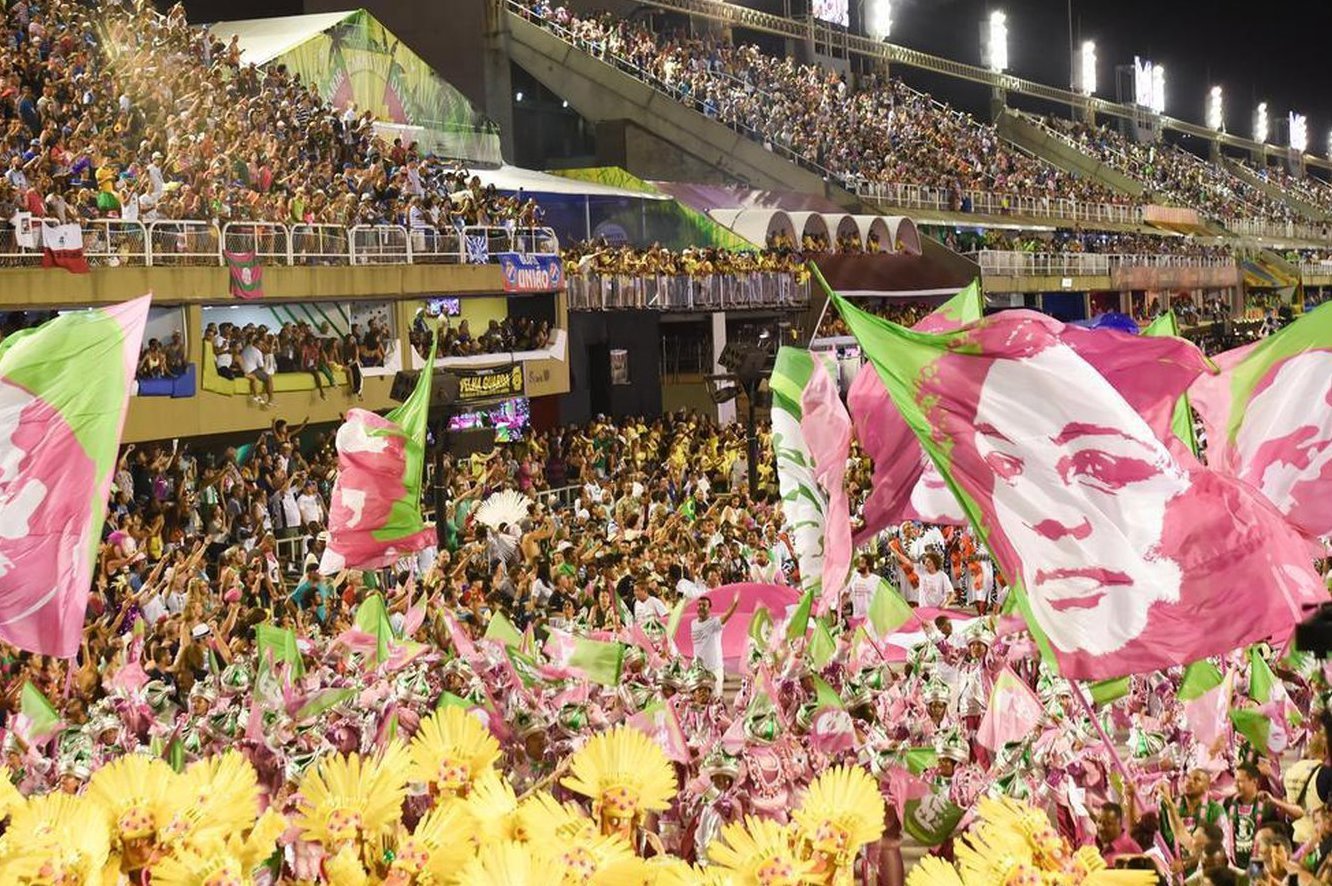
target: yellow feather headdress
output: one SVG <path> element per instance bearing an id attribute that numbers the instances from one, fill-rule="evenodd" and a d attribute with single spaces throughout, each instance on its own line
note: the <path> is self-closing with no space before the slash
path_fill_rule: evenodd
<path id="1" fill-rule="evenodd" d="M 644 813 L 665 810 L 678 790 L 675 772 L 661 748 L 642 732 L 629 726 L 621 725 L 609 731 L 597 734 L 572 756 L 569 767 L 571 774 L 562 780 L 563 787 L 592 800 L 594 816 L 600 816 L 604 811 L 621 818 L 638 818 Z"/>

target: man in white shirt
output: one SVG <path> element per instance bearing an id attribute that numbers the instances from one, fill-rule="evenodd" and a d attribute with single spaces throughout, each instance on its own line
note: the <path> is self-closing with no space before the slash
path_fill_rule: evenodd
<path id="1" fill-rule="evenodd" d="M 757 583 L 768 584 L 784 584 L 783 576 L 778 565 L 771 560 L 768 549 L 760 548 L 756 551 L 754 562 L 750 564 L 750 580 Z"/>
<path id="2" fill-rule="evenodd" d="M 648 586 L 645 582 L 640 582 L 635 585 L 634 590 L 635 601 L 633 609 L 633 616 L 635 624 L 642 625 L 654 619 L 660 621 L 664 624 L 669 611 L 665 604 L 656 596 L 651 595 Z"/>
<path id="3" fill-rule="evenodd" d="M 302 525 L 308 525 L 312 523 L 322 525 L 324 520 L 324 512 L 323 503 L 317 492 L 314 481 L 307 481 L 302 494 L 296 498 L 296 503 Z"/>
<path id="4" fill-rule="evenodd" d="M 739 602 L 738 592 L 726 612 L 718 618 L 711 613 L 711 600 L 707 597 L 699 597 L 697 616 L 690 629 L 695 658 L 714 676 L 716 693 L 721 694 L 723 679 L 723 658 L 722 635 L 724 626 L 735 613 Z"/>
<path id="5" fill-rule="evenodd" d="M 255 339 L 250 339 L 241 352 L 241 368 L 244 376 L 250 380 L 250 387 L 251 397 L 255 402 L 268 403 L 273 397 L 274 393 L 272 377 L 264 369 L 264 356 Z M 262 397 L 259 392 L 261 388 L 264 392 Z"/>
<path id="6" fill-rule="evenodd" d="M 868 556 L 860 555 L 857 559 L 857 567 L 848 584 L 848 590 L 852 606 L 852 620 L 865 620 L 868 615 L 873 596 L 879 586 L 880 577 L 870 572 Z"/>

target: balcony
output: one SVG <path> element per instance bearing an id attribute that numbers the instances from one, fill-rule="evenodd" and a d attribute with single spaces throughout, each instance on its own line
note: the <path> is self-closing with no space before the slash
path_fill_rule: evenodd
<path id="1" fill-rule="evenodd" d="M 573 311 L 636 310 L 676 311 L 681 312 L 756 309 L 796 309 L 808 306 L 811 282 L 798 279 L 794 273 L 749 272 L 736 274 L 697 276 L 571 274 L 567 279 L 568 308 Z"/>
<path id="2" fill-rule="evenodd" d="M 95 219 L 82 221 L 84 255 L 92 267 L 224 267 L 226 253 L 252 253 L 266 265 L 299 266 L 339 266 L 496 263 L 500 253 L 559 254 L 559 240 L 551 228 L 470 227 L 443 229 L 423 226 L 302 224 L 290 225 L 269 221 L 217 222 L 201 220 L 162 220 L 142 222 L 113 219 Z M 25 243 L 12 226 L 0 227 L 0 267 L 38 267 L 43 263 L 40 228 Z"/>
<path id="3" fill-rule="evenodd" d="M 1213 256 L 1153 254 L 1033 253 L 1018 251 L 984 250 L 967 255 L 980 266 L 984 278 L 1017 291 L 1049 289 L 1103 289 L 1125 291 L 1137 290 L 1222 288 L 1239 286 L 1239 270 L 1232 256 Z M 1047 281 L 1057 279 L 1060 283 L 1052 285 Z"/>
<path id="4" fill-rule="evenodd" d="M 1088 226 L 1100 224 L 1138 225 L 1143 223 L 1142 208 L 1138 206 L 1087 202 L 1039 196 L 967 191 L 956 201 L 946 190 L 908 184 L 865 183 L 856 184 L 854 191 L 861 199 L 880 204 L 887 208 L 946 214 L 968 214 L 1057 220 Z"/>

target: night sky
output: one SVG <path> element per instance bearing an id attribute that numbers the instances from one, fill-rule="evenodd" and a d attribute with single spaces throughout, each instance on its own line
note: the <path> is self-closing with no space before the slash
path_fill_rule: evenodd
<path id="1" fill-rule="evenodd" d="M 1247 137 L 1252 134 L 1252 112 L 1258 101 L 1268 101 L 1270 120 L 1284 120 L 1290 109 L 1307 115 L 1310 153 L 1325 154 L 1332 121 L 1332 3 L 1327 0 L 1268 2 L 1223 0 L 1071 0 L 1075 46 L 1088 39 L 1097 42 L 1099 97 L 1116 98 L 1114 68 L 1139 56 L 1167 66 L 1166 114 L 1202 124 L 1205 98 L 1212 84 L 1223 86 L 1228 131 Z M 1069 83 L 1069 0 L 893 0 L 893 42 L 979 65 L 979 23 L 991 9 L 1002 9 L 1008 17 L 1010 70 L 1015 74 L 1066 88 Z M 983 110 L 985 91 L 930 81 L 918 83 L 974 111 Z M 908 82 L 921 81 L 920 77 L 901 70 Z"/>

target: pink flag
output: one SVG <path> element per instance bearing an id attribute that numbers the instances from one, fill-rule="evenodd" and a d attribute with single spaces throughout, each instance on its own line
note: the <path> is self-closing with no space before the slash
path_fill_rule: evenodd
<path id="1" fill-rule="evenodd" d="M 1020 741 L 1028 737 L 1040 723 L 1045 713 L 1038 696 L 1006 665 L 996 679 L 991 693 L 990 702 L 976 733 L 977 741 L 993 752 L 997 752 L 1010 742 Z"/>
<path id="2" fill-rule="evenodd" d="M 41 326 L 16 332 L 0 343 L 0 640 L 36 653 L 69 658 L 78 653 L 101 527 L 116 464 L 116 455 L 149 308 L 149 295 L 109 307 L 67 312 Z"/>
<path id="3" fill-rule="evenodd" d="M 865 314 L 839 300 L 839 307 L 877 369 L 897 406 L 949 483 L 963 495 L 962 505 L 1008 577 L 1033 633 L 1066 677 L 1093 680 L 1165 668 L 1288 632 L 1305 607 L 1327 598 L 1302 539 L 1253 488 L 1170 452 L 1165 443 L 1174 399 L 1159 421 L 1144 404 L 1158 398 L 1163 376 L 1203 372 L 1207 365 L 1199 352 L 1171 339 L 1125 339 L 1124 355 L 1104 331 L 1070 331 L 1052 317 L 1010 310 L 953 333 L 926 337 Z M 1140 382 L 1114 387 L 1108 376 L 1142 375 Z M 1158 356 L 1131 367 L 1135 353 Z"/>
<path id="4" fill-rule="evenodd" d="M 773 615 L 774 620 L 780 622 L 787 610 L 796 606 L 800 598 L 800 592 L 788 586 L 751 583 L 739 583 L 720 587 L 707 594 L 715 613 L 724 612 L 738 593 L 741 600 L 735 614 L 725 625 L 722 636 L 723 652 L 726 668 L 738 672 L 740 662 L 744 656 L 748 635 L 748 626 L 756 610 L 761 606 Z M 697 610 L 695 605 L 686 608 L 674 640 L 681 656 L 688 660 L 694 656 L 691 629 Z"/>
<path id="5" fill-rule="evenodd" d="M 415 513 L 414 526 L 398 526 L 409 521 L 398 518 L 402 501 L 411 498 L 409 486 L 403 479 L 412 471 L 408 459 L 408 438 L 402 427 L 389 419 L 364 409 L 354 408 L 347 411 L 346 420 L 336 434 L 339 469 L 329 508 L 329 541 L 320 565 L 321 573 L 332 574 L 346 568 L 374 569 L 393 564 L 402 556 L 434 543 L 434 529 L 421 528 L 419 506 L 414 499 L 411 506 Z M 420 465 L 417 461 L 415 484 L 419 492 Z"/>
<path id="6" fill-rule="evenodd" d="M 815 614 L 822 614 L 835 607 L 849 571 L 851 558 L 851 538 L 849 518 L 849 503 L 844 481 L 851 436 L 850 418 L 838 392 L 837 385 L 824 360 L 815 355 L 811 374 L 802 394 L 800 425 L 814 463 L 814 477 L 829 497 L 825 518 L 825 533 L 820 597 L 815 606 Z"/>
<path id="7" fill-rule="evenodd" d="M 1332 347 L 1332 308 L 1323 305 L 1258 343 L 1223 353 L 1215 360 L 1221 374 L 1199 379 L 1189 391 L 1191 403 L 1201 416 L 1206 433 L 1209 465 L 1240 478 L 1260 492 L 1306 536 L 1316 538 L 1332 534 L 1332 497 L 1326 493 L 1332 477 Z"/>

